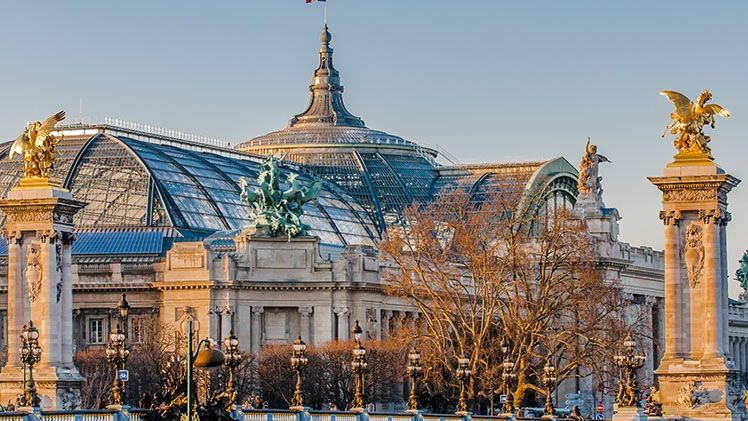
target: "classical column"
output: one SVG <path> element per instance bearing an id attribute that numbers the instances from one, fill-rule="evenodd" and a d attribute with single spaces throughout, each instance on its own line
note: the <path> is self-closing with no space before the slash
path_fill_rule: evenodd
<path id="1" fill-rule="evenodd" d="M 313 311 L 313 307 L 309 306 L 299 307 L 298 311 L 300 315 L 300 335 L 303 341 L 304 341 L 308 344 L 312 344 L 311 331 L 311 319 Z"/>
<path id="2" fill-rule="evenodd" d="M 409 330 L 411 335 L 414 335 L 416 332 L 416 322 L 418 318 L 418 313 L 412 312 L 406 312 L 406 317 L 408 329 Z"/>
<path id="3" fill-rule="evenodd" d="M 61 295 L 61 326 L 62 332 L 61 353 L 63 366 L 74 367 L 73 358 L 73 308 L 73 300 L 72 281 L 73 277 L 72 270 L 72 257 L 71 250 L 74 237 L 73 233 L 61 233 L 60 242 L 61 258 L 62 266 L 61 291 L 57 292 Z"/>
<path id="4" fill-rule="evenodd" d="M 7 329 L 8 338 L 6 370 L 12 367 L 16 368 L 21 366 L 18 350 L 20 346 L 20 340 L 19 335 L 25 320 L 24 311 L 26 298 L 24 294 L 23 281 L 22 277 L 23 271 L 23 252 L 21 246 L 23 239 L 23 234 L 16 232 L 12 232 L 5 236 L 8 243 L 8 282 L 7 293 L 8 299 L 7 304 L 8 308 Z"/>
<path id="5" fill-rule="evenodd" d="M 721 333 L 722 329 L 722 304 L 721 289 L 722 277 L 720 242 L 719 234 L 721 213 L 719 209 L 700 211 L 700 215 L 703 225 L 703 240 L 704 254 L 703 273 L 699 282 L 703 282 L 703 309 L 698 309 L 703 315 L 703 340 L 703 359 L 715 359 L 724 358 L 723 341 Z"/>
<path id="6" fill-rule="evenodd" d="M 337 334 L 339 340 L 347 340 L 349 337 L 349 318 L 350 310 L 346 307 L 337 307 L 333 309 L 337 317 Z"/>
<path id="7" fill-rule="evenodd" d="M 251 329 L 251 352 L 256 354 L 260 351 L 262 343 L 262 315 L 264 311 L 264 307 L 260 306 L 252 306 Z"/>
<path id="8" fill-rule="evenodd" d="M 388 339 L 390 335 L 390 320 L 393 315 L 393 311 L 389 310 L 382 310 L 381 315 L 382 313 L 381 322 L 381 339 L 384 340 Z"/>
<path id="9" fill-rule="evenodd" d="M 655 296 L 645 296 L 642 305 L 642 309 L 644 312 L 644 320 L 643 322 L 645 331 L 642 340 L 643 351 L 647 357 L 644 368 L 646 375 L 646 381 L 644 385 L 652 385 L 655 358 L 654 353 L 654 337 L 653 314 L 653 308 L 657 300 Z"/>
<path id="10" fill-rule="evenodd" d="M 668 360 L 683 359 L 682 305 L 681 276 L 680 240 L 678 226 L 681 211 L 675 210 L 659 212 L 664 225 L 665 245 L 665 300 L 665 350 L 662 361 L 664 365 Z"/>

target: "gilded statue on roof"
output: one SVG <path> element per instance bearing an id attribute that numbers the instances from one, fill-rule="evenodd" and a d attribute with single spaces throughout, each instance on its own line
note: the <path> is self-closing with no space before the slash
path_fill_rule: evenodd
<path id="1" fill-rule="evenodd" d="M 304 213 L 303 206 L 310 201 L 316 200 L 321 189 L 321 181 L 316 181 L 309 186 L 302 186 L 297 174 L 291 173 L 286 180 L 289 188 L 281 190 L 280 181 L 279 161 L 270 155 L 262 164 L 262 170 L 257 179 L 258 188 L 251 189 L 249 183 L 244 177 L 240 177 L 241 199 L 249 205 L 249 212 L 254 221 L 251 227 L 255 228 L 256 232 L 271 236 L 284 235 L 289 238 L 306 235 L 310 227 L 300 221 Z"/>
<path id="2" fill-rule="evenodd" d="M 675 110 L 670 114 L 671 122 L 665 129 L 675 136 L 674 145 L 678 151 L 678 156 L 689 155 L 705 155 L 710 157 L 710 149 L 708 144 L 711 138 L 703 133 L 703 127 L 707 125 L 715 128 L 715 116 L 730 117 L 729 111 L 718 104 L 705 104 L 712 99 L 712 94 L 707 90 L 702 91 L 695 103 L 682 94 L 674 91 L 663 90 L 660 94 L 667 97 L 669 101 L 673 103 Z"/>
<path id="3" fill-rule="evenodd" d="M 62 111 L 49 117 L 42 122 L 38 121 L 28 123 L 24 131 L 12 144 L 9 154 L 9 159 L 18 154 L 23 156 L 23 161 L 24 177 L 31 178 L 48 178 L 50 172 L 53 168 L 55 159 L 57 155 L 55 148 L 56 144 L 62 139 L 51 134 L 58 122 L 62 121 L 65 117 L 65 112 Z"/>

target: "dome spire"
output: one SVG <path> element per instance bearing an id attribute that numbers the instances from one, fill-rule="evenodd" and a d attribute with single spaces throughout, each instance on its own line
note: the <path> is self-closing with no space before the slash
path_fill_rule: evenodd
<path id="1" fill-rule="evenodd" d="M 313 75 L 312 83 L 309 88 L 311 92 L 310 103 L 304 112 L 293 117 L 290 122 L 290 127 L 307 124 L 316 124 L 361 127 L 365 127 L 364 123 L 360 118 L 353 115 L 345 108 L 342 97 L 343 87 L 340 83 L 339 72 L 333 67 L 333 50 L 330 46 L 331 36 L 326 23 L 320 36 L 321 46 L 319 53 L 319 64 Z"/>

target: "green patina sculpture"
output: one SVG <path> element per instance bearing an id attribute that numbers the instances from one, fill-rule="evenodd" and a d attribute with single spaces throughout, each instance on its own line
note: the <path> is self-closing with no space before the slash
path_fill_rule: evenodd
<path id="1" fill-rule="evenodd" d="M 748 251 L 745 251 L 742 257 L 739 261 L 740 266 L 736 273 L 736 278 L 739 282 L 744 291 L 748 291 Z"/>
<path id="2" fill-rule="evenodd" d="M 301 217 L 304 213 L 303 206 L 308 202 L 316 200 L 323 184 L 318 180 L 308 186 L 302 186 L 298 180 L 298 175 L 293 173 L 287 177 L 286 182 L 290 188 L 281 191 L 279 177 L 280 173 L 279 166 L 280 161 L 271 156 L 262 163 L 262 171 L 259 175 L 257 180 L 259 187 L 252 190 L 244 177 L 240 178 L 241 193 L 240 198 L 250 206 L 250 216 L 255 220 L 251 227 L 255 228 L 257 233 L 272 236 L 286 235 L 288 238 L 306 235 L 310 227 L 301 222 Z"/>

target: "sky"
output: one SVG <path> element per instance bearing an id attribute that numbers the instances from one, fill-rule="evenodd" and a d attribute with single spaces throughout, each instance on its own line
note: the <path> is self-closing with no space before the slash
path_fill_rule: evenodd
<path id="1" fill-rule="evenodd" d="M 729 173 L 741 179 L 748 179 L 748 24 L 748 1 L 555 1 L 329 0 L 326 4 L 336 68 L 340 71 L 347 108 L 372 127 L 430 146 L 444 148 L 461 163 L 547 159 L 562 156 L 577 166 L 588 136 L 613 163 L 601 165 L 605 205 L 617 208 L 622 216 L 620 240 L 635 244 L 663 248 L 660 193 L 645 177 L 660 175 L 674 153 L 670 137 L 661 138 L 673 106 L 657 92 L 667 88 L 695 98 L 703 88 L 711 90 L 716 102 L 733 112 L 729 119 L 718 119 L 710 144 L 716 161 Z M 325 3 L 304 4 L 304 0 L 228 1 L 151 1 L 103 2 L 98 0 L 5 2 L 0 2 L 0 140 L 10 140 L 22 131 L 26 121 L 41 119 L 63 108 L 68 112 L 68 122 L 96 122 L 111 117 L 237 142 L 284 127 L 291 116 L 304 110 L 309 99 L 308 87 L 317 59 Z M 728 257 L 732 274 L 748 242 L 748 181 L 729 195 Z M 731 281 L 731 297 L 740 292 L 736 282 Z"/>

